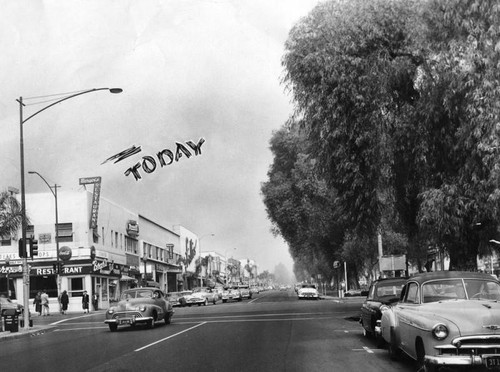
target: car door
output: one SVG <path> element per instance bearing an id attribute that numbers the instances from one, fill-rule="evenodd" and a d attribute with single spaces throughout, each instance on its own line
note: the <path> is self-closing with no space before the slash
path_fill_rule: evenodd
<path id="1" fill-rule="evenodd" d="M 374 296 L 376 286 L 376 282 L 371 285 L 369 290 L 368 295 L 362 306 L 361 313 L 362 319 L 362 323 L 365 329 L 369 331 L 373 330 L 374 325 L 372 323 L 372 319 L 375 313 L 373 306 Z"/>
<path id="2" fill-rule="evenodd" d="M 397 310 L 396 315 L 396 336 L 401 349 L 411 355 L 410 350 L 413 349 L 412 340 L 414 339 L 413 334 L 415 333 L 414 324 L 412 318 L 417 307 L 420 306 L 420 291 L 418 283 L 414 282 L 409 282 L 403 300 L 396 306 Z"/>

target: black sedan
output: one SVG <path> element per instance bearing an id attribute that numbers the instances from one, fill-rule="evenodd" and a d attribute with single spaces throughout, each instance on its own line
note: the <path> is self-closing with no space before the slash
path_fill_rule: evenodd
<path id="1" fill-rule="evenodd" d="M 407 279 L 404 277 L 400 277 L 396 278 L 389 278 L 379 279 L 373 282 L 370 287 L 366 298 L 361 308 L 361 313 L 360 322 L 363 328 L 364 334 L 367 336 L 375 336 L 375 328 L 377 321 L 381 319 L 381 313 L 380 308 L 383 304 L 387 305 L 398 301 L 403 287 Z M 384 342 L 381 339 L 376 342 L 380 345 Z"/>

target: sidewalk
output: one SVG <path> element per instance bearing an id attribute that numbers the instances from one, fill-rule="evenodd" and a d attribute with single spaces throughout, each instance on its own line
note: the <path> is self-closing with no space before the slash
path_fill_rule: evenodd
<path id="1" fill-rule="evenodd" d="M 90 316 L 98 314 L 104 314 L 105 310 L 99 310 L 88 313 L 78 312 L 73 312 L 65 314 L 65 315 L 58 313 L 51 314 L 50 316 L 44 316 L 32 315 L 33 326 L 26 329 L 19 327 L 18 332 L 0 331 L 0 342 L 15 339 L 26 337 L 31 337 L 43 334 L 47 332 L 51 331 L 56 328 L 56 322 L 63 320 L 75 318 L 85 316 Z"/>

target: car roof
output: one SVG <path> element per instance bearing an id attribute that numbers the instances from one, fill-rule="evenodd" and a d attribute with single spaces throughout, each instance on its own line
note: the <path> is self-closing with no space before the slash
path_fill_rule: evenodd
<path id="1" fill-rule="evenodd" d="M 389 278 L 380 278 L 374 281 L 373 284 L 378 283 L 385 283 L 383 284 L 390 283 L 396 283 L 398 284 L 406 282 L 409 278 L 407 277 L 391 277 Z"/>
<path id="2" fill-rule="evenodd" d="M 485 280 L 485 279 L 498 282 L 498 280 L 490 274 L 476 272 L 460 271 L 438 271 L 434 272 L 419 273 L 409 278 L 409 281 L 415 281 L 421 284 L 430 280 L 445 279 L 459 278 L 472 279 L 480 279 Z"/>

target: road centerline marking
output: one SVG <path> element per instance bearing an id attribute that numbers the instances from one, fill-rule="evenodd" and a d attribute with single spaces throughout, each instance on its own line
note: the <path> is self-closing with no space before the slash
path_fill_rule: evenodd
<path id="1" fill-rule="evenodd" d="M 144 346 L 138 349 L 134 350 L 136 352 L 143 350 L 150 347 L 167 340 L 176 336 L 194 329 L 207 323 L 205 321 L 194 326 L 167 337 L 156 341 L 154 342 Z"/>

